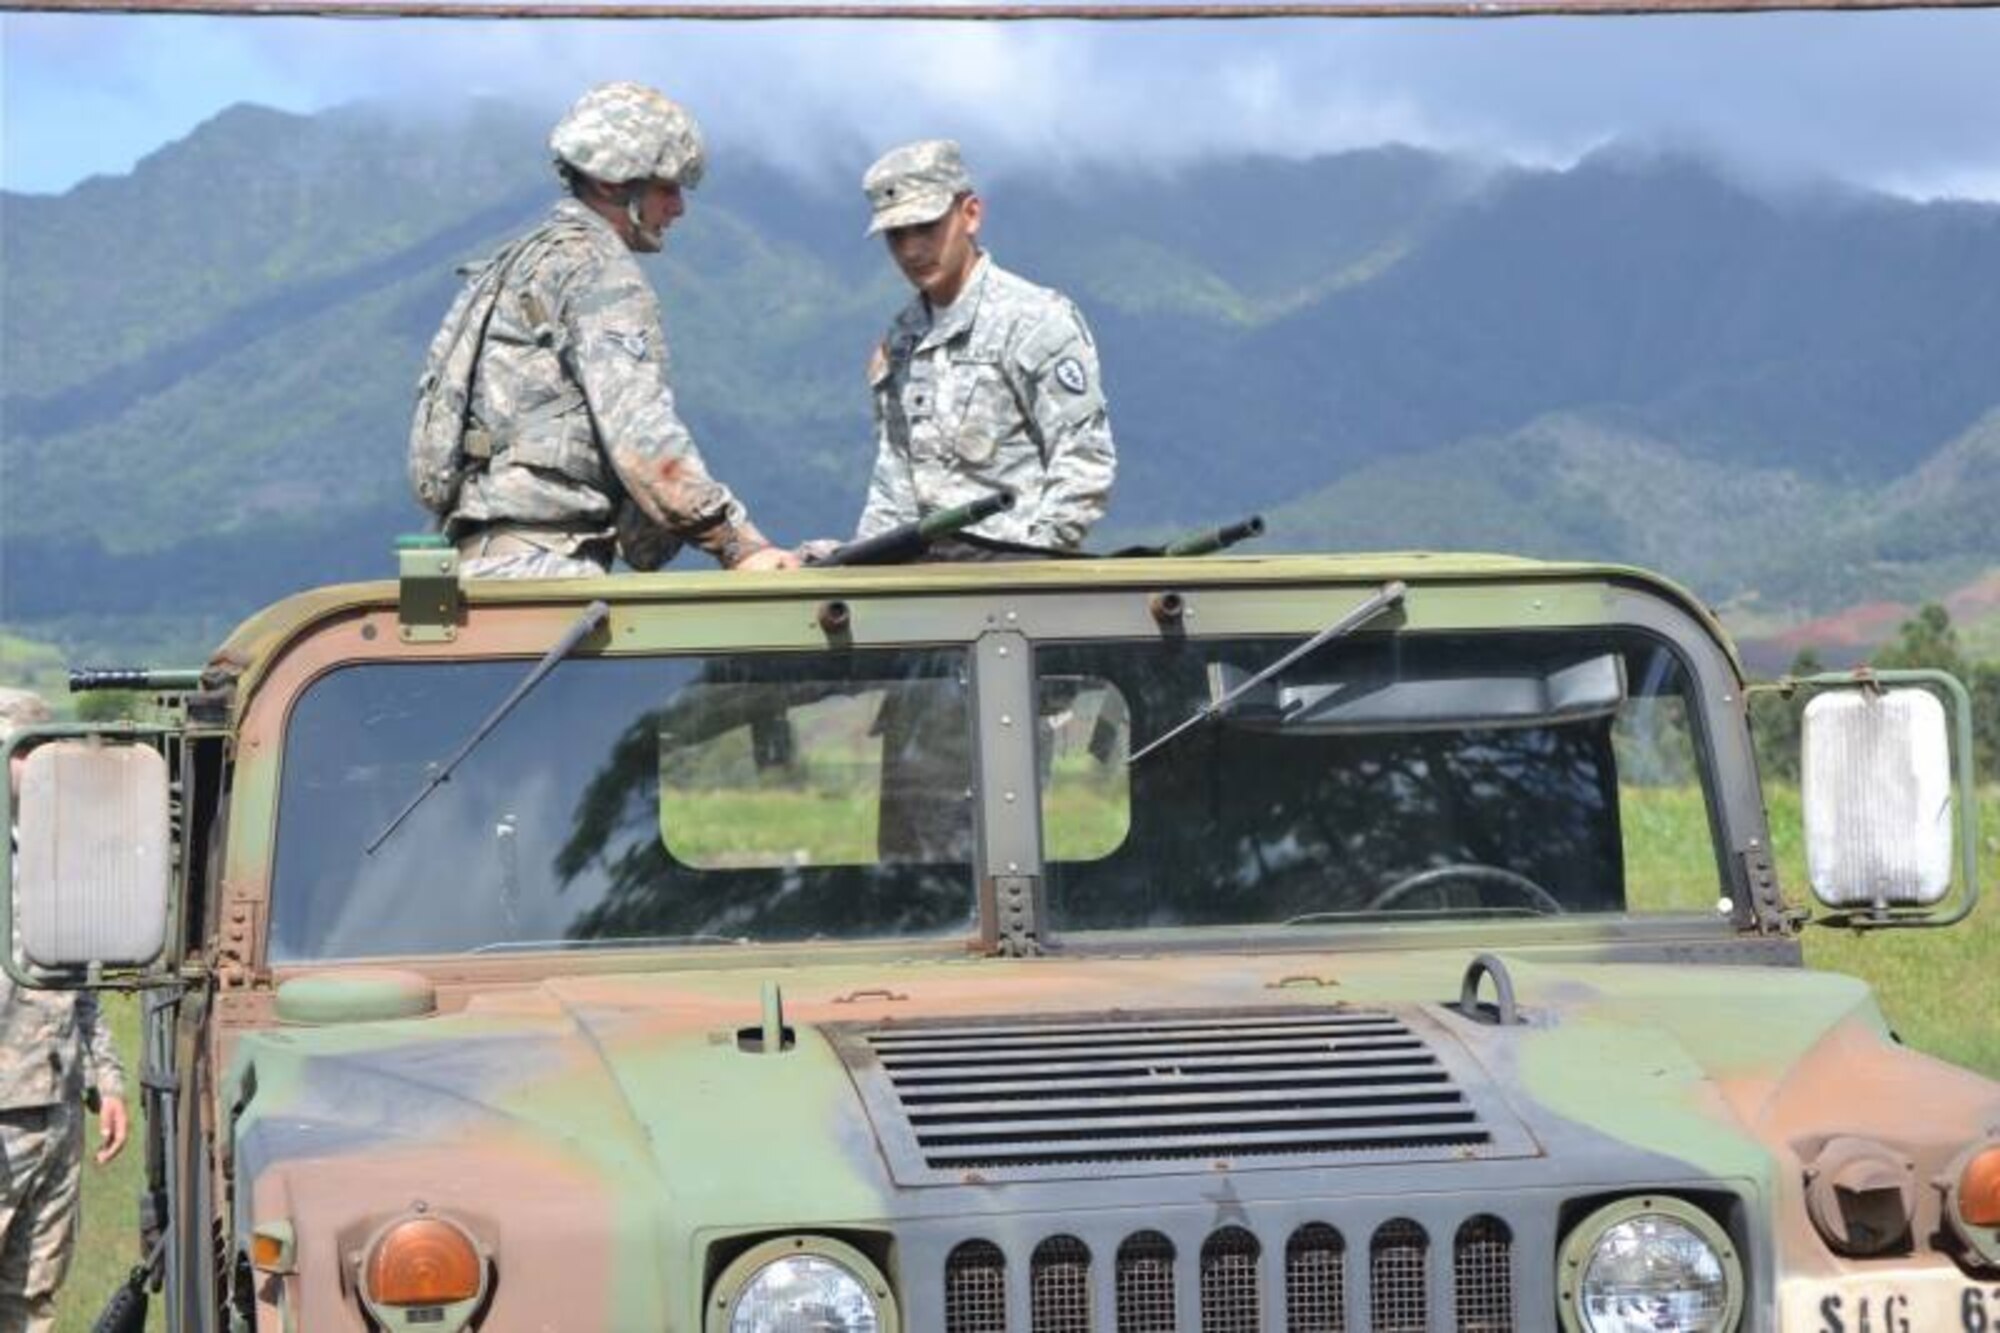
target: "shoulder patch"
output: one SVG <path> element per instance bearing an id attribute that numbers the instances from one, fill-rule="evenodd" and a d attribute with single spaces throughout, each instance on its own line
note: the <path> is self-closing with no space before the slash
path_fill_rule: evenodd
<path id="1" fill-rule="evenodd" d="M 1088 387 L 1088 375 L 1081 361 L 1072 355 L 1061 359 L 1054 368 L 1054 376 L 1061 386 L 1073 393 L 1082 394 Z"/>
<path id="2" fill-rule="evenodd" d="M 872 350 L 866 368 L 866 377 L 870 387 L 879 387 L 887 378 L 890 372 L 890 355 L 886 341 L 875 345 Z"/>

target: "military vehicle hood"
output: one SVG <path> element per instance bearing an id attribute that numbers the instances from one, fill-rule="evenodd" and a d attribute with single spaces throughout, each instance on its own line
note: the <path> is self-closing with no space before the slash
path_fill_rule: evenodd
<path id="1" fill-rule="evenodd" d="M 1236 1207 L 1313 1192 L 1407 1192 L 1433 1172 L 1439 1188 L 1511 1191 L 1544 1185 L 1727 1179 L 1773 1193 L 1787 1143 L 1805 1133 L 1897 1124 L 1894 1089 L 1910 1061 L 1924 1061 L 1954 1114 L 2000 1116 L 1988 1084 L 1895 1047 L 1859 982 L 1741 969 L 1511 961 L 1521 1021 L 1509 1026 L 1450 1007 L 1466 954 L 1316 955 L 1075 961 L 980 961 L 566 978 L 454 996 L 434 1015 L 398 1021 L 271 1029 L 242 1039 L 232 1065 L 237 1181 L 252 1197 L 251 1225 L 311 1216 L 326 1234 L 299 1236 L 301 1271 L 317 1252 L 334 1272 L 389 1218 L 417 1207 L 450 1210 L 492 1250 L 507 1293 L 607 1293 L 619 1315 L 601 1326 L 662 1327 L 679 1277 L 700 1273 L 704 1244 L 730 1232 L 857 1229 L 936 1214 L 961 1190 L 980 1189 L 986 1213 L 1074 1212 L 1079 1181 L 1096 1207 L 1142 1209 L 1159 1204 L 1170 1176 L 1214 1174 Z M 936 1100 L 892 1073 L 899 1043 L 936 1037 L 945 1070 L 1006 1060 L 1008 1043 L 1050 1027 L 1069 1034 L 1006 1095 L 1027 1107 L 970 1098 L 971 1123 L 938 1125 Z M 1283 1098 L 1189 1096 L 1172 1086 L 1208 1052 L 1262 1058 L 1297 1035 L 1309 1077 L 1282 1073 Z M 1137 1078 L 1165 1121 L 1078 1112 L 1077 1098 L 1048 1092 L 1049 1069 L 1093 1062 Z M 1382 1093 L 1301 1110 L 1300 1083 L 1356 1071 Z M 764 985 L 783 985 L 787 1050 L 763 1050 Z M 1089 1147 L 1179 1132 L 1199 1150 L 1165 1162 L 1154 1152 Z M 1129 1039 L 1170 1019 L 1178 1046 L 1135 1055 Z M 1383 1050 L 1429 1063 L 1423 1074 L 1365 1067 Z"/>

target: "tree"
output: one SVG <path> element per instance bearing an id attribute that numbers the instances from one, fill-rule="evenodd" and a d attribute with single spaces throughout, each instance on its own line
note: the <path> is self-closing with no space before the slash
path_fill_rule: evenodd
<path id="1" fill-rule="evenodd" d="M 1969 667 L 1947 610 L 1939 603 L 1924 603 L 1914 616 L 1900 626 L 1897 639 L 1874 654 L 1872 665 L 1881 669 L 1934 669 L 1948 672 L 1963 681 L 1969 677 Z"/>
<path id="2" fill-rule="evenodd" d="M 1936 603 L 1926 603 L 1900 627 L 1897 639 L 1876 654 L 1873 665 L 1881 669 L 1931 669 L 1947 671 L 1966 685 L 1972 697 L 1975 771 L 1982 780 L 1991 781 L 2000 778 L 2000 663 L 1970 661 L 1965 655 L 1946 608 Z"/>

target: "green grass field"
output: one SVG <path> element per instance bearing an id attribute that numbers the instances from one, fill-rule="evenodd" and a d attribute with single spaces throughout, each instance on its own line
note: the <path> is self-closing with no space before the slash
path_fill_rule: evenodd
<path id="1" fill-rule="evenodd" d="M 1973 918 L 1955 928 L 1870 935 L 1814 930 L 1805 937 L 1810 966 L 1860 976 L 1873 984 L 1890 1023 L 1911 1046 L 2000 1078 L 2000 1025 L 1992 1021 L 1993 976 L 2000 963 L 2000 789 L 1988 789 L 1981 802 L 1981 880 L 1989 889 Z M 1699 799 L 1690 791 L 1668 789 L 1629 793 L 1623 811 L 1629 853 L 1628 878 L 1650 906 L 1706 910 L 1714 901 L 1715 881 Z M 136 1259 L 135 1212 L 143 1159 L 136 1142 L 110 1168 L 85 1167 L 84 1234 L 61 1306 L 59 1333 L 87 1333 L 99 1307 Z M 1115 842 L 1121 813 L 1115 800 L 1078 800 L 1080 788 L 1067 787 L 1068 822 L 1051 829 L 1052 840 L 1080 847 Z M 1795 901 L 1804 898 L 1796 793 L 1779 790 L 1771 794 L 1773 833 L 1783 881 Z M 854 839 L 858 855 L 872 843 L 872 825 L 858 829 L 854 811 L 825 810 L 825 840 Z M 137 1047 L 137 1004 L 115 997 L 107 1005 L 129 1064 Z M 148 1328 L 164 1327 L 156 1302 Z"/>

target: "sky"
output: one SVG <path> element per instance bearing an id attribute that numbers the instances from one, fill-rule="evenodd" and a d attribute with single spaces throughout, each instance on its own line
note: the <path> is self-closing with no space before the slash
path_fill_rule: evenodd
<path id="1" fill-rule="evenodd" d="M 115 174 L 237 101 L 307 112 L 362 99 L 444 108 L 495 95 L 556 113 L 586 85 L 618 77 L 653 83 L 693 108 L 712 136 L 808 174 L 830 159 L 827 147 L 951 134 L 982 167 L 1085 174 L 1101 162 L 1179 170 L 1212 155 L 1258 150 L 1298 156 L 1390 142 L 1559 166 L 1610 143 L 1633 143 L 1709 152 L 1750 171 L 1782 178 L 1835 178 L 1917 197 L 2000 198 L 2000 10 L 1705 17 L 1448 21 L 1263 20 L 1217 23 L 501 22 L 0 13 L 0 189 L 55 194 L 94 174 Z"/>

